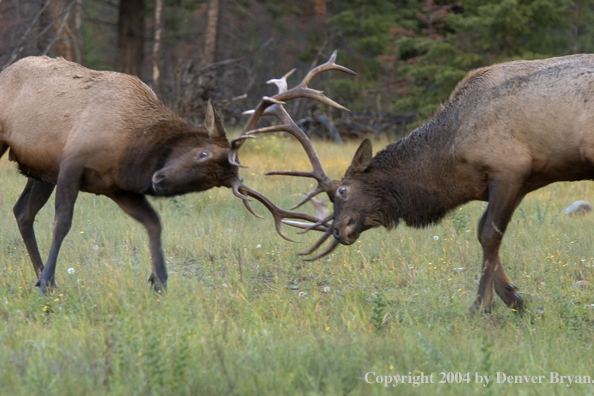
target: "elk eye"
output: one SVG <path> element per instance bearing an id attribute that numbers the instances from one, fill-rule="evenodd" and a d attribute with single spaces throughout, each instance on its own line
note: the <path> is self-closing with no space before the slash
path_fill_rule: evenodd
<path id="1" fill-rule="evenodd" d="M 346 195 L 346 187 L 342 187 L 338 190 L 340 195 L 340 196 L 344 198 Z"/>
<path id="2" fill-rule="evenodd" d="M 199 160 L 204 158 L 208 156 L 208 153 L 204 151 L 205 152 L 201 152 L 198 158 Z"/>

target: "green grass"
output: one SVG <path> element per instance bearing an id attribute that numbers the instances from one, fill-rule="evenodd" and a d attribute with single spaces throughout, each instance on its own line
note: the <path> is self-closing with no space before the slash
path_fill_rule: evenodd
<path id="1" fill-rule="evenodd" d="M 227 188 L 152 202 L 162 217 L 164 250 L 170 273 L 167 293 L 157 296 L 149 290 L 150 259 L 145 231 L 107 198 L 81 194 L 76 204 L 73 226 L 61 249 L 56 275 L 57 290 L 49 296 L 37 296 L 34 273 L 10 210 L 26 181 L 5 158 L 0 163 L 0 250 L 0 395 L 348 395 L 419 394 L 458 395 L 516 395 L 594 394 L 594 385 L 549 384 L 550 373 L 593 376 L 594 297 L 591 288 L 573 288 L 575 281 L 594 278 L 593 215 L 567 219 L 561 211 L 575 200 L 592 198 L 592 183 L 559 183 L 529 195 L 514 216 L 504 240 L 502 258 L 509 276 L 523 291 L 538 297 L 523 316 L 511 311 L 496 297 L 492 315 L 471 317 L 467 314 L 477 289 L 481 252 L 476 236 L 476 224 L 486 204 L 477 201 L 456 210 L 441 225 L 419 231 L 401 227 L 389 233 L 381 229 L 365 232 L 354 246 L 340 247 L 328 258 L 305 264 L 295 253 L 311 245 L 320 235 L 296 236 L 302 243 L 293 245 L 277 236 L 269 214 L 257 202 L 253 205 L 266 219 L 253 218 Z M 309 189 L 312 181 L 263 176 L 264 171 L 284 168 L 308 169 L 302 149 L 286 138 L 265 138 L 246 144 L 241 153 L 242 162 L 251 167 L 241 172 L 247 184 L 287 207 L 300 199 L 300 193 Z M 341 177 L 357 146 L 317 143 L 317 148 L 330 176 Z M 376 376 L 434 374 L 434 384 L 400 384 L 396 388 L 364 382 L 368 371 Z M 48 253 L 53 217 L 53 204 L 48 204 L 37 217 L 36 228 L 42 256 Z M 544 375 L 543 384 L 495 384 L 497 371 L 513 376 Z M 470 383 L 440 384 L 441 372 L 469 374 Z M 492 376 L 488 387 L 475 383 L 475 373 Z M 374 143 L 377 150 L 386 142 Z"/>

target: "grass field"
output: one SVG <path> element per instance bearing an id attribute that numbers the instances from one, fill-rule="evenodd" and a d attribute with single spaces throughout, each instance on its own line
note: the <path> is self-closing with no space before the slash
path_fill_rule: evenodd
<path id="1" fill-rule="evenodd" d="M 295 253 L 311 245 L 320 234 L 299 236 L 300 244 L 288 243 L 276 235 L 270 215 L 258 204 L 253 205 L 266 219 L 253 218 L 227 188 L 168 199 L 152 200 L 164 223 L 163 243 L 170 274 L 167 292 L 159 296 L 149 290 L 150 259 L 145 231 L 107 198 L 81 194 L 76 204 L 73 226 L 61 249 L 56 276 L 57 289 L 49 296 L 37 296 L 34 273 L 11 211 L 26 181 L 5 158 L 0 163 L 0 250 L 0 395 L 323 395 L 430 394 L 443 395 L 517 395 L 594 394 L 594 384 L 551 384 L 551 371 L 563 376 L 594 376 L 594 297 L 591 288 L 574 287 L 575 282 L 594 278 L 593 215 L 575 218 L 564 217 L 562 210 L 577 199 L 593 200 L 593 183 L 558 183 L 529 195 L 514 216 L 504 240 L 502 256 L 509 277 L 534 300 L 523 316 L 506 308 L 496 296 L 492 315 L 471 317 L 467 314 L 477 289 L 481 251 L 476 238 L 476 224 L 486 204 L 478 201 L 455 210 L 441 225 L 422 230 L 401 227 L 389 233 L 381 229 L 365 232 L 354 246 L 340 247 L 328 258 L 305 264 Z M 300 147 L 287 138 L 270 137 L 247 143 L 241 153 L 242 162 L 251 167 L 241 172 L 247 183 L 287 208 L 309 189 L 312 181 L 262 176 L 265 171 L 276 169 L 309 169 Z M 330 177 L 341 177 L 357 147 L 355 143 L 340 147 L 327 143 L 315 144 Z M 42 256 L 47 256 L 53 219 L 53 204 L 48 204 L 37 217 L 36 228 Z M 410 375 L 433 375 L 433 383 L 378 385 L 378 376 Z M 543 376 L 540 383 L 496 383 L 498 372 L 511 376 Z M 491 377 L 487 388 L 477 381 L 477 375 Z M 386 142 L 375 142 L 376 151 Z"/>

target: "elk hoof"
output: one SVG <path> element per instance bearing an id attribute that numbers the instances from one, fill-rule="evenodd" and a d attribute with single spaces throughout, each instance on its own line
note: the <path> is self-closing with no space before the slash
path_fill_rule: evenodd
<path id="1" fill-rule="evenodd" d="M 43 279 L 40 277 L 35 284 L 35 286 L 39 287 L 38 294 L 42 296 L 42 295 L 46 295 L 48 291 L 53 291 L 56 287 L 55 282 L 53 278 L 48 281 L 48 280 Z"/>
<path id="2" fill-rule="evenodd" d="M 164 281 L 163 281 L 153 274 L 152 273 L 148 280 L 151 284 L 151 289 L 156 293 L 163 293 L 166 289 L 167 278 L 166 276 Z"/>
<path id="3" fill-rule="evenodd" d="M 520 295 L 521 300 L 522 304 L 521 306 L 521 310 L 527 310 L 530 306 L 530 311 L 534 314 L 540 316 L 544 316 L 544 307 L 540 297 L 536 295 L 528 293 L 516 293 Z"/>
<path id="4" fill-rule="evenodd" d="M 503 288 L 503 290 L 496 290 L 497 293 L 507 306 L 513 310 L 518 311 L 522 311 L 524 307 L 524 302 L 522 297 L 523 293 L 517 292 L 518 288 L 514 285 L 508 282 Z"/>

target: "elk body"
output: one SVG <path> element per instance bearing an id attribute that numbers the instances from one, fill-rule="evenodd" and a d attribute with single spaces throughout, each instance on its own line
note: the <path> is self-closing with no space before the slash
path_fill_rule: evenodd
<path id="1" fill-rule="evenodd" d="M 490 309 L 494 290 L 509 307 L 521 308 L 522 301 L 516 287 L 505 274 L 499 255 L 502 239 L 514 212 L 526 194 L 554 182 L 594 179 L 594 55 L 576 55 L 537 61 L 519 61 L 501 64 L 472 71 L 458 84 L 447 103 L 432 120 L 403 139 L 387 147 L 372 158 L 371 146 L 368 140 L 362 143 L 334 196 L 335 214 L 333 236 L 342 244 L 352 244 L 364 230 L 377 226 L 394 227 L 402 220 L 409 226 L 424 227 L 439 221 L 451 210 L 471 200 L 488 201 L 488 206 L 478 225 L 478 239 L 483 249 L 482 272 L 474 308 Z"/>
<path id="2" fill-rule="evenodd" d="M 38 279 L 40 294 L 55 286 L 54 275 L 60 246 L 71 225 L 74 204 L 79 191 L 103 195 L 112 199 L 128 214 L 143 224 L 148 232 L 152 263 L 152 273 L 149 280 L 157 291 L 166 285 L 167 275 L 161 244 L 161 223 L 145 196 L 171 196 L 223 186 L 229 187 L 238 182 L 237 166 L 228 161 L 229 144 L 223 125 L 209 102 L 205 127 L 193 127 L 164 107 L 150 88 L 135 77 L 119 73 L 90 70 L 72 62 L 44 57 L 30 57 L 18 61 L 0 73 L 0 156 L 8 150 L 10 159 L 17 162 L 19 169 L 29 180 L 14 209 L 16 219 Z M 44 268 L 37 245 L 33 228 L 35 216 L 48 200 L 56 186 L 53 236 L 49 255 Z"/>
<path id="3" fill-rule="evenodd" d="M 513 213 L 526 194 L 554 182 L 594 179 L 594 55 L 576 55 L 535 61 L 515 61 L 471 71 L 458 85 L 447 102 L 430 121 L 396 143 L 392 144 L 373 156 L 371 144 L 367 139 L 362 142 L 342 181 L 329 180 L 318 165 L 314 164 L 317 175 L 286 171 L 272 173 L 315 177 L 320 184 L 311 196 L 325 190 L 334 204 L 334 214 L 311 224 L 283 221 L 302 228 L 326 231 L 323 238 L 306 254 L 310 254 L 333 234 L 334 242 L 316 258 L 327 254 L 339 244 L 350 245 L 366 230 L 380 226 L 392 228 L 403 222 L 412 227 L 425 227 L 438 222 L 451 210 L 472 200 L 487 201 L 488 206 L 478 225 L 478 238 L 483 250 L 482 274 L 473 308 L 488 311 L 493 303 L 493 288 L 508 306 L 518 308 L 522 306 L 521 296 L 504 271 L 499 255 L 502 239 Z M 305 219 L 300 213 L 283 214 L 274 217 Z M 305 142 L 306 150 L 313 151 L 311 143 Z"/>

